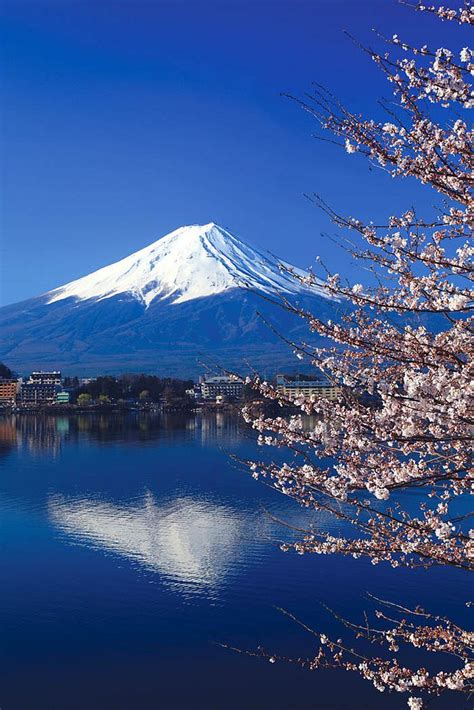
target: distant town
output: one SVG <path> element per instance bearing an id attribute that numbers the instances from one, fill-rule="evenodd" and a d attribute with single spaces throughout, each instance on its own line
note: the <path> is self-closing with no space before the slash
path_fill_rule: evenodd
<path id="1" fill-rule="evenodd" d="M 169 411 L 193 410 L 203 407 L 219 407 L 224 408 L 247 401 L 256 401 L 262 396 L 240 378 L 232 375 L 213 375 L 203 374 L 197 381 L 166 378 L 144 374 L 125 374 L 118 376 L 109 375 L 85 378 L 65 376 L 58 370 L 43 371 L 35 370 L 25 377 L 17 376 L 6 366 L 0 364 L 0 408 L 17 411 L 48 410 L 76 410 L 118 407 L 137 409 L 161 409 Z M 277 374 L 272 381 L 278 392 L 290 401 L 301 395 L 308 397 L 335 400 L 340 398 L 342 389 L 324 379 L 302 374 Z"/>

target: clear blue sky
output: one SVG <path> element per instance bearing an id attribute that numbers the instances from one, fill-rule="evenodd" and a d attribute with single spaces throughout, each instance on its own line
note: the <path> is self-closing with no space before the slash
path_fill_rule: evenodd
<path id="1" fill-rule="evenodd" d="M 324 83 L 353 108 L 371 114 L 379 96 L 390 94 L 374 63 L 341 34 L 345 27 L 365 42 L 373 42 L 371 27 L 420 41 L 447 45 L 451 27 L 414 13 L 394 0 L 254 0 L 103 1 L 4 0 L 2 7 L 2 132 L 3 174 L 1 303 L 6 304 L 36 295 L 128 255 L 182 224 L 216 221 L 244 239 L 298 265 L 308 267 L 319 253 L 338 271 L 349 274 L 352 264 L 319 234 L 330 228 L 324 216 L 302 196 L 304 192 L 318 191 L 337 208 L 358 216 L 381 218 L 413 204 L 414 184 L 391 181 L 379 171 L 369 171 L 366 163 L 312 137 L 318 126 L 280 92 L 302 95 L 314 80 Z M 424 192 L 421 199 L 430 205 L 434 198 Z"/>

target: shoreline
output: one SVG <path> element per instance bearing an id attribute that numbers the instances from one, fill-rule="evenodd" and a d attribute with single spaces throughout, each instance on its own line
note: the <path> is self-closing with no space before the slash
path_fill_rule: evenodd
<path id="1" fill-rule="evenodd" d="M 73 405 L 41 405 L 25 407 L 4 407 L 0 408 L 0 415 L 44 414 L 53 415 L 115 414 L 120 413 L 177 414 L 195 414 L 197 413 L 220 412 L 240 414 L 243 403 L 229 403 L 216 405 L 215 403 L 198 404 L 194 407 L 182 407 L 170 405 L 142 406 L 112 404 L 83 406 Z"/>

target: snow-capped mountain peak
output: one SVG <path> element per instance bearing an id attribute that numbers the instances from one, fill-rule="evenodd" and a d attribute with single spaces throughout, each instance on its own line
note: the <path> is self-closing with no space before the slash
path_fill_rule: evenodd
<path id="1" fill-rule="evenodd" d="M 148 307 L 155 299 L 164 300 L 176 304 L 221 293 L 230 289 L 247 287 L 266 294 L 283 293 L 288 294 L 301 292 L 301 288 L 291 276 L 281 272 L 278 260 L 245 244 L 225 229 L 212 222 L 207 224 L 184 226 L 170 233 L 146 247 L 119 261 L 47 293 L 47 302 L 52 303 L 69 298 L 80 300 L 100 300 L 124 294 L 134 297 Z"/>
<path id="2" fill-rule="evenodd" d="M 305 322 L 274 304 L 280 294 L 322 318 L 337 320 L 341 304 L 318 287 L 307 289 L 280 267 L 279 259 L 246 244 L 218 225 L 209 223 L 183 227 L 123 259 L 45 294 L 0 309 L 0 358 L 19 371 L 62 369 L 66 374 L 89 375 L 134 371 L 159 373 L 164 376 L 195 377 L 202 372 L 202 363 L 220 363 L 227 368 L 247 373 L 249 367 L 264 371 L 284 371 L 287 366 L 294 368 L 294 354 L 276 332 L 284 333 L 292 342 L 308 337 Z"/>

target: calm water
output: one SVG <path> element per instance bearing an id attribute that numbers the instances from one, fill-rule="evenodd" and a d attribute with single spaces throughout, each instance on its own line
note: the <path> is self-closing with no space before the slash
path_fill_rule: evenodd
<path id="1" fill-rule="evenodd" d="M 207 708 L 320 709 L 407 707 L 405 698 L 383 695 L 349 674 L 303 672 L 289 666 L 252 659 L 223 649 L 218 642 L 254 649 L 259 645 L 277 652 L 304 655 L 312 652 L 311 638 L 275 609 L 276 605 L 290 610 L 318 630 L 343 633 L 321 602 L 354 619 L 370 605 L 365 592 L 448 612 L 458 621 L 466 624 L 464 601 L 470 597 L 467 577 L 457 571 L 397 571 L 359 561 L 280 553 L 277 542 L 288 537 L 288 531 L 270 520 L 266 511 L 302 527 L 308 524 L 308 515 L 290 501 L 236 469 L 229 459 L 229 451 L 248 457 L 257 451 L 253 439 L 235 419 L 222 416 L 180 418 L 138 415 L 55 417 L 25 415 L 0 419 L 0 710 Z M 461 698 L 433 702 L 436 708 L 468 707 Z M 331 521 L 320 517 L 314 521 L 324 529 L 332 529 Z"/>

